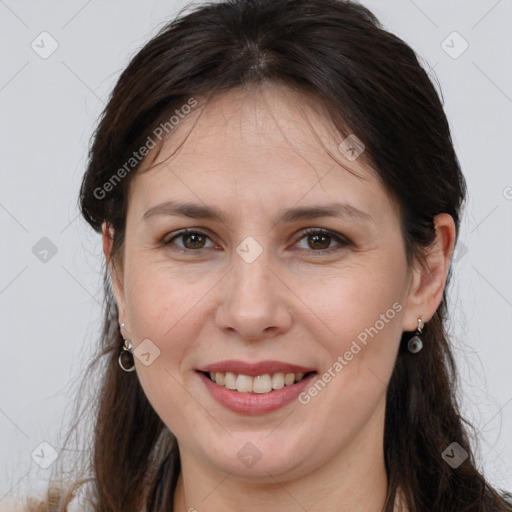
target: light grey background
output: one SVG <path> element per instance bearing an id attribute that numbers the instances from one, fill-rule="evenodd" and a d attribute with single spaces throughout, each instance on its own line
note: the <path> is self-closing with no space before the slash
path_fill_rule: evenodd
<path id="1" fill-rule="evenodd" d="M 60 428 L 66 420 L 75 384 L 97 339 L 101 307 L 101 240 L 78 216 L 76 197 L 86 161 L 89 137 L 118 75 L 138 49 L 187 2 L 165 1 L 90 0 L 54 1 L 0 0 L 0 176 L 0 314 L 1 340 L 0 379 L 0 506 L 29 488 L 41 488 L 52 467 L 42 470 L 30 455 L 44 441 L 58 447 Z M 365 1 L 388 29 L 405 39 L 434 71 L 441 86 L 457 152 L 469 186 L 469 202 L 463 222 L 450 292 L 452 315 L 450 325 L 461 376 L 464 413 L 479 431 L 479 459 L 490 482 L 512 492 L 512 339 L 510 323 L 512 316 L 512 176 L 510 164 L 512 97 L 512 31 L 512 4 L 509 0 L 455 1 L 394 0 L 385 2 Z M 39 34 L 46 30 L 59 45 L 54 53 L 44 60 L 31 46 L 33 40 L 40 53 L 51 49 L 52 40 Z M 46 254 L 36 244 L 45 236 L 57 247 L 56 255 Z"/>

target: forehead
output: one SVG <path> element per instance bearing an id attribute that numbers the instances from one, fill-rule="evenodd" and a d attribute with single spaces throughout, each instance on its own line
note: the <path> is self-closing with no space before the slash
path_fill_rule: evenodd
<path id="1" fill-rule="evenodd" d="M 253 198 L 255 206 L 274 202 L 284 207 L 286 203 L 321 199 L 338 200 L 341 192 L 357 200 L 361 206 L 377 207 L 386 200 L 384 189 L 375 170 L 361 157 L 351 161 L 339 149 L 339 143 L 349 134 L 340 134 L 330 121 L 324 106 L 318 101 L 283 86 L 267 85 L 232 90 L 215 96 L 206 103 L 198 98 L 199 106 L 181 119 L 169 137 L 165 141 L 156 159 L 143 162 L 142 172 L 138 171 L 132 183 L 130 200 L 135 199 L 141 210 L 177 194 L 193 201 L 217 198 L 220 202 L 233 200 L 236 193 L 242 202 Z"/>
<path id="2" fill-rule="evenodd" d="M 289 160 L 291 150 L 299 157 L 323 161 L 328 151 L 334 152 L 332 156 L 341 164 L 356 169 L 360 167 L 357 162 L 351 162 L 339 151 L 338 145 L 348 133 L 342 136 L 329 119 L 328 107 L 312 96 L 291 89 L 281 84 L 253 84 L 242 88 L 233 89 L 216 95 L 208 100 L 202 98 L 198 99 L 199 107 L 179 119 L 169 136 L 164 143 L 162 154 L 158 156 L 157 162 L 162 162 L 164 158 L 177 158 L 188 155 L 199 156 L 200 152 L 213 152 L 217 155 L 229 156 L 234 155 L 236 150 L 247 151 L 253 148 L 262 150 L 261 157 L 272 154 L 278 161 L 280 156 Z M 364 154 L 358 160 L 364 160 Z"/>

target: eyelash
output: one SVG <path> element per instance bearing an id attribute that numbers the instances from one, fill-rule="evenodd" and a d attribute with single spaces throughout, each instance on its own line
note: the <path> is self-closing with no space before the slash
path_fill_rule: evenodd
<path id="1" fill-rule="evenodd" d="M 324 235 L 328 236 L 339 243 L 341 247 L 319 250 L 312 250 L 300 249 L 303 251 L 310 253 L 312 252 L 319 255 L 329 254 L 338 250 L 351 244 L 345 237 L 325 229 L 319 228 L 307 228 L 302 231 L 299 241 L 311 234 Z M 196 229 L 184 229 L 174 234 L 169 240 L 164 240 L 162 245 L 166 246 L 170 246 L 174 240 L 191 234 L 196 234 L 210 238 L 207 233 Z M 195 249 L 186 249 L 178 246 L 171 249 L 183 253 L 201 252 L 200 251 L 205 248 Z"/>

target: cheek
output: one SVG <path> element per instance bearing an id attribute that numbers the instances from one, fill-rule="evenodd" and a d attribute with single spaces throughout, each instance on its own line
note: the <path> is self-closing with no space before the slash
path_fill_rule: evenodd
<path id="1" fill-rule="evenodd" d="M 400 312 L 403 308 L 402 303 L 404 299 L 405 277 L 399 259 L 397 264 L 382 260 L 368 265 L 352 266 L 336 273 L 308 288 L 304 287 L 301 294 L 305 297 L 304 303 L 311 304 L 316 318 L 316 333 L 325 332 L 328 339 L 333 340 L 330 347 L 338 353 L 349 349 L 352 341 L 358 339 L 364 344 L 365 339 L 392 337 L 393 340 L 400 331 Z"/>
<path id="2" fill-rule="evenodd" d="M 169 341 L 182 339 L 184 328 L 191 335 L 190 328 L 200 328 L 198 322 L 190 321 L 201 314 L 202 302 L 208 293 L 219 279 L 211 273 L 203 275 L 196 271 L 197 267 L 190 265 L 188 269 L 181 265 L 171 265 L 168 261 L 152 258 L 141 253 L 133 255 L 132 260 L 127 263 L 127 280 L 125 288 L 127 311 L 134 333 L 134 337 L 141 339 L 148 338 L 162 341 L 167 340 L 168 349 L 173 349 Z"/>
<path id="3" fill-rule="evenodd" d="M 197 404 L 185 390 L 186 384 L 181 370 L 186 365 L 187 355 L 198 351 L 197 340 L 201 339 L 200 332 L 202 323 L 201 314 L 201 298 L 211 286 L 197 278 L 195 283 L 188 283 L 177 275 L 172 275 L 166 267 L 146 261 L 145 263 L 133 261 L 125 287 L 127 315 L 129 319 L 135 352 L 138 345 L 149 339 L 158 347 L 159 354 L 148 367 L 135 357 L 137 376 L 147 398 L 158 415 L 168 425 L 172 425 L 174 434 L 186 438 L 188 425 L 179 418 L 200 416 Z M 176 410 L 180 410 L 180 415 L 176 415 Z"/>
<path id="4" fill-rule="evenodd" d="M 318 378 L 322 381 L 310 390 L 311 394 L 303 397 L 304 401 L 315 400 L 316 393 L 324 396 L 314 404 L 319 416 L 330 416 L 333 423 L 329 428 L 335 428 L 336 422 L 344 420 L 347 410 L 353 414 L 354 427 L 359 428 L 369 418 L 373 410 L 382 399 L 393 370 L 402 330 L 401 323 L 405 277 L 400 255 L 395 255 L 394 259 L 381 259 L 371 265 L 354 266 L 346 272 L 338 273 L 336 278 L 326 282 L 322 290 L 315 286 L 308 299 L 323 322 L 318 322 L 310 327 L 312 336 L 317 332 L 316 342 L 322 344 L 325 352 L 324 365 Z M 324 326 L 321 331 L 328 333 L 324 336 L 317 336 L 323 324 L 330 326 L 328 331 Z"/>
<path id="5" fill-rule="evenodd" d="M 302 399 L 304 404 L 311 402 L 311 406 L 315 411 L 315 417 L 324 419 L 323 430 L 340 433 L 340 439 L 348 439 L 367 422 L 383 398 L 393 370 L 401 334 L 401 316 L 405 278 L 398 254 L 397 258 L 362 267 L 352 267 L 349 271 L 337 274 L 336 278 L 326 282 L 322 290 L 316 287 L 309 293 L 308 303 L 315 304 L 315 311 L 322 320 L 310 326 L 312 334 L 317 333 L 315 341 L 322 344 L 325 351 L 324 366 L 318 377 L 321 382 L 307 390 Z M 327 332 L 326 336 L 318 336 L 322 325 L 322 332 Z M 350 411 L 350 420 L 347 420 L 347 411 Z M 339 428 L 343 424 L 343 433 Z"/>

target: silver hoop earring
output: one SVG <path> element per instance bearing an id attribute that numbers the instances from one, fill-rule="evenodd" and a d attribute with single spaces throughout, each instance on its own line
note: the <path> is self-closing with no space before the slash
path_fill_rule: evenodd
<path id="1" fill-rule="evenodd" d="M 423 346 L 422 340 L 420 339 L 419 335 L 422 334 L 422 330 L 424 326 L 424 323 L 421 318 L 417 318 L 418 326 L 415 334 L 408 342 L 408 349 L 411 353 L 415 354 L 422 350 Z"/>
<path id="2" fill-rule="evenodd" d="M 121 368 L 126 372 L 131 372 L 135 370 L 135 366 L 133 356 L 132 352 L 131 354 L 132 345 L 131 341 L 125 339 L 124 342 L 123 349 L 119 355 L 118 362 Z"/>

